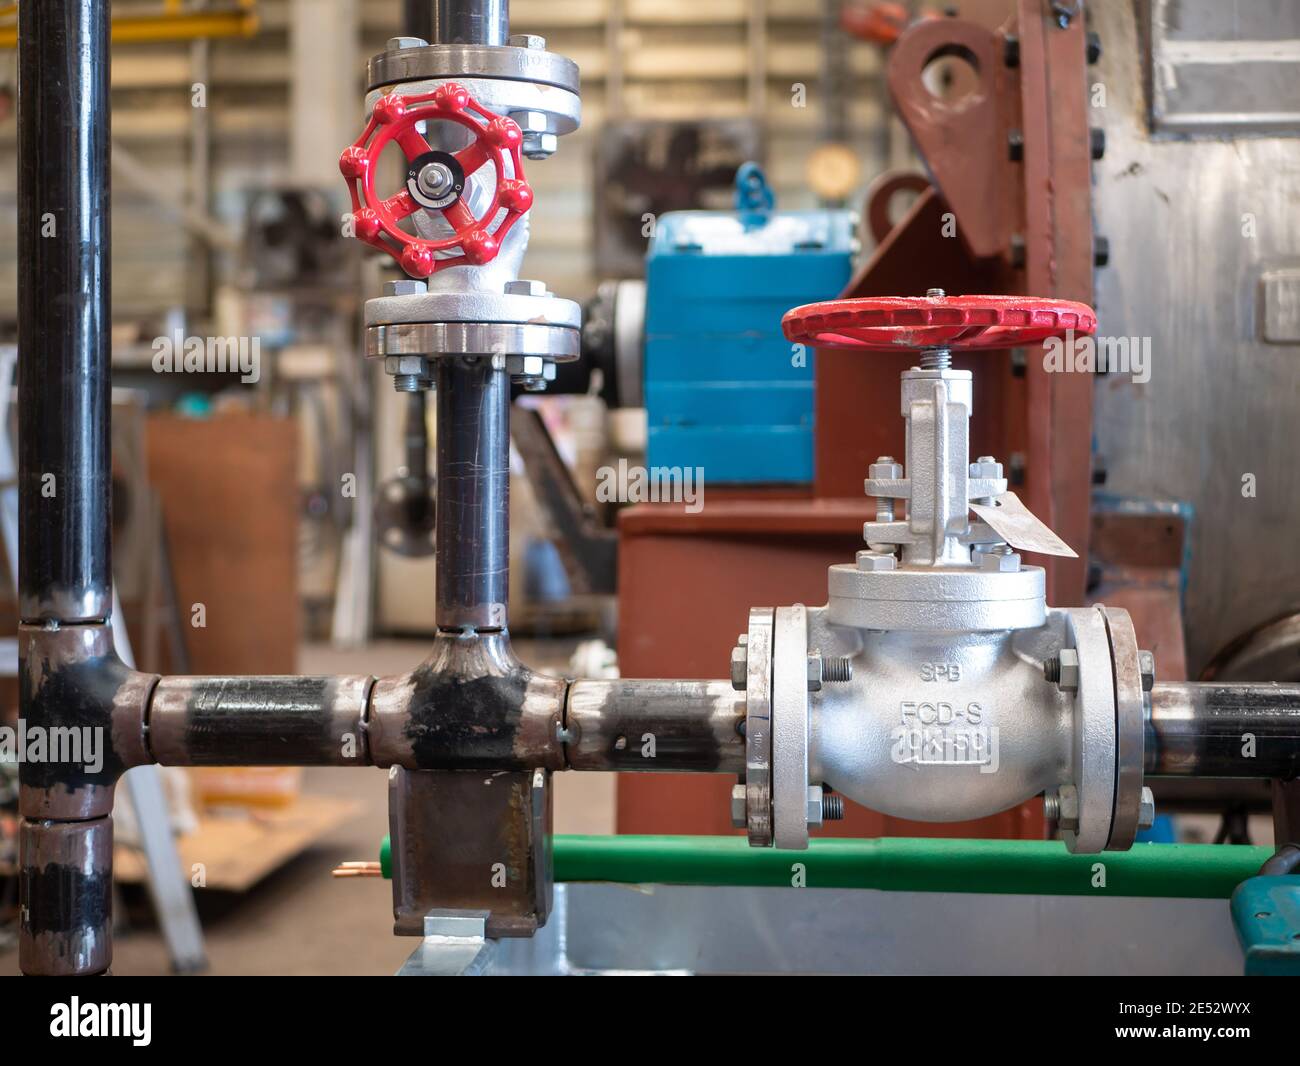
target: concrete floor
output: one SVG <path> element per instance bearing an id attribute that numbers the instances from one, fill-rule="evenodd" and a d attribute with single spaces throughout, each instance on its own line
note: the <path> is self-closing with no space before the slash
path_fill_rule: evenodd
<path id="1" fill-rule="evenodd" d="M 375 858 L 379 842 L 387 832 L 386 770 L 378 769 L 311 768 L 305 772 L 303 792 L 308 801 L 312 795 L 344 796 L 358 801 L 358 812 L 291 862 L 243 894 L 199 892 L 198 901 L 210 964 L 208 973 L 218 975 L 391 975 L 418 944 L 418 939 L 392 936 L 391 885 L 387 880 L 367 878 L 334 879 L 329 872 L 342 860 Z M 560 774 L 556 778 L 556 828 L 558 832 L 613 832 L 613 775 Z M 302 649 L 300 673 L 403 673 L 421 659 L 428 645 L 422 641 L 387 641 L 347 652 L 318 646 Z M 119 975 L 170 973 L 165 947 L 146 906 L 136 906 L 125 908 L 142 919 L 132 927 L 119 929 L 115 939 L 113 971 Z M 561 672 L 572 649 L 572 641 L 536 642 L 516 641 L 522 659 L 537 668 Z M 18 973 L 16 949 L 0 948 L 0 976 Z"/>

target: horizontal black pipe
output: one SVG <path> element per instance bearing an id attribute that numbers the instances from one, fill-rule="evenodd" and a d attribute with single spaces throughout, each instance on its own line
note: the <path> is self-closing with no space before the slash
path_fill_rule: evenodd
<path id="1" fill-rule="evenodd" d="M 156 685 L 148 712 L 148 744 L 153 758 L 163 765 L 370 765 L 370 756 L 365 731 L 366 710 L 373 678 L 362 676 L 327 677 L 272 676 L 268 677 L 164 677 Z"/>
<path id="2" fill-rule="evenodd" d="M 110 513 L 109 88 L 109 4 L 90 0 L 43 0 L 21 5 L 19 14 L 18 255 L 19 423 L 19 599 L 22 620 L 75 622 L 105 619 L 111 611 Z"/>
<path id="3" fill-rule="evenodd" d="M 1145 746 L 1146 773 L 1159 776 L 1292 779 L 1300 773 L 1300 685 L 1271 683 L 1233 684 L 1199 683 L 1158 683 L 1153 687 L 1151 714 Z"/>
<path id="4" fill-rule="evenodd" d="M 565 717 L 567 765 L 572 769 L 659 772 L 680 771 L 742 773 L 745 765 L 745 739 L 738 729 L 745 718 L 745 694 L 736 692 L 728 681 L 614 679 L 610 680 L 580 680 L 570 683 Z"/>

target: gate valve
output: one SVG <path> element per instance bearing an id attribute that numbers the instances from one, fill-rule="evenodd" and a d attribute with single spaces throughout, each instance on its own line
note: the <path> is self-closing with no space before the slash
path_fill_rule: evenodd
<path id="1" fill-rule="evenodd" d="M 983 350 L 1021 347 L 1072 333 L 1089 336 L 1096 330 L 1095 312 L 1085 304 L 1069 301 L 1021 296 L 947 296 L 942 289 L 930 289 L 925 297 L 874 297 L 825 301 L 796 307 L 785 314 L 781 325 L 788 340 L 816 347 L 869 351 L 921 350 L 921 366 L 927 369 L 947 369 L 952 350 Z"/>
<path id="2" fill-rule="evenodd" d="M 354 233 L 359 239 L 394 256 L 409 276 L 423 279 L 448 266 L 482 265 L 496 258 L 506 233 L 532 207 L 533 191 L 524 179 L 521 152 L 523 135 L 517 123 L 480 105 L 463 86 L 448 82 L 427 93 L 404 95 L 390 93 L 377 100 L 361 137 L 340 156 L 340 171 L 348 182 L 352 200 Z M 405 188 L 388 198 L 379 198 L 374 187 L 380 155 L 390 142 L 395 142 L 407 160 Z M 474 137 L 468 146 L 455 152 L 435 151 L 416 126 L 429 121 L 448 121 L 467 129 Z M 495 192 L 486 211 L 477 217 L 463 198 L 469 177 L 490 162 L 496 170 Z M 405 232 L 397 223 L 420 210 L 439 211 L 454 231 L 446 237 L 426 239 Z M 455 255 L 438 255 L 459 248 Z"/>

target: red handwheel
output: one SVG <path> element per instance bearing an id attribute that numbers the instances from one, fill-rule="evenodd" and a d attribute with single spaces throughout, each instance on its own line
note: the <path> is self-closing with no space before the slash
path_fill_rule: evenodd
<path id="1" fill-rule="evenodd" d="M 495 258 L 508 231 L 531 207 L 534 193 L 524 179 L 521 153 L 522 133 L 516 122 L 485 109 L 461 85 L 446 83 L 428 93 L 409 95 L 390 94 L 378 99 L 361 137 L 340 156 L 340 171 L 348 181 L 353 205 L 353 227 L 357 238 L 392 255 L 410 276 L 424 278 L 448 266 L 485 264 Z M 378 160 L 385 147 L 395 141 L 408 162 L 403 190 L 383 199 L 374 190 Z M 457 152 L 434 151 L 416 124 L 431 121 L 451 121 L 472 132 L 474 140 Z M 495 192 L 486 212 L 476 217 L 463 198 L 469 177 L 489 162 L 496 168 Z M 427 240 L 404 231 L 397 223 L 422 209 L 440 212 L 454 232 L 446 237 Z M 458 248 L 458 254 L 437 256 Z"/>
<path id="2" fill-rule="evenodd" d="M 1085 304 L 1070 301 L 1018 296 L 957 296 L 935 295 L 920 297 L 876 297 L 825 301 L 796 307 L 785 314 L 781 324 L 788 340 L 816 347 L 877 351 L 941 349 L 956 350 L 1004 349 L 1033 344 L 1072 331 L 1080 336 L 1094 333 L 1096 326 L 1095 312 Z"/>

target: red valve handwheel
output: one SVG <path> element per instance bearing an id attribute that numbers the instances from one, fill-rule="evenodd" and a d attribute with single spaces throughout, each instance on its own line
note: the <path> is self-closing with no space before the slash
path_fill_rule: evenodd
<path id="1" fill-rule="evenodd" d="M 944 348 L 955 350 L 1002 349 L 1032 344 L 1070 332 L 1081 335 L 1093 334 L 1097 323 L 1094 311 L 1085 304 L 1062 300 L 1015 296 L 966 296 L 930 297 L 877 297 L 826 301 L 797 307 L 786 313 L 781 324 L 788 340 L 816 347 L 877 351 Z"/>
<path id="2" fill-rule="evenodd" d="M 340 171 L 349 183 L 353 207 L 353 230 L 359 239 L 392 255 L 410 276 L 422 278 L 448 266 L 489 263 L 499 253 L 501 242 L 512 226 L 532 206 L 533 192 L 524 179 L 521 154 L 522 131 L 512 119 L 494 114 L 476 102 L 463 86 L 446 82 L 431 92 L 403 96 L 393 92 L 378 99 L 361 137 L 340 156 Z M 380 155 L 389 142 L 396 142 L 408 162 L 407 187 L 385 200 L 376 196 L 374 181 Z M 415 125 L 427 121 L 451 121 L 471 131 L 475 140 L 455 153 L 434 151 Z M 476 217 L 462 198 L 470 176 L 490 161 L 496 169 L 496 191 L 486 213 Z M 427 240 L 403 231 L 397 223 L 420 209 L 439 210 L 455 232 L 447 237 Z M 424 168 L 436 164 L 446 182 L 445 190 L 437 195 L 420 187 L 416 177 Z M 458 255 L 438 257 L 435 253 L 460 248 Z M 504 208 L 505 214 L 492 229 L 492 223 Z M 509 174 L 503 161 L 510 159 Z"/>

